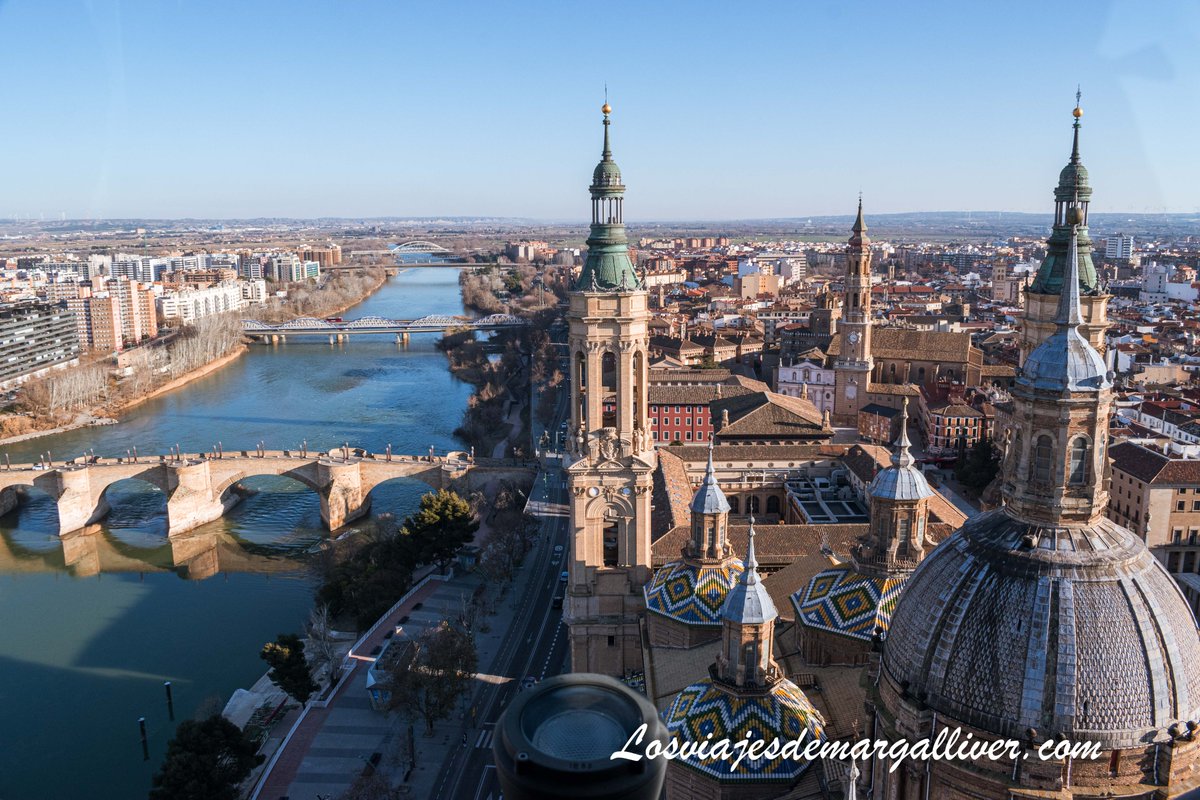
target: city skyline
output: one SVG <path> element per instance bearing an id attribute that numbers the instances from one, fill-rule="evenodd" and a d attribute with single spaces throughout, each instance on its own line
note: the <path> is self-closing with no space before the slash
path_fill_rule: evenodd
<path id="1" fill-rule="evenodd" d="M 596 124 L 606 82 L 613 107 L 613 148 L 621 165 L 638 179 L 629 221 L 774 219 L 849 214 L 861 189 L 871 214 L 958 210 L 1050 213 L 1050 175 L 1066 162 L 1076 84 L 1083 88 L 1083 153 L 1097 180 L 1097 213 L 1194 213 L 1200 209 L 1189 193 L 1200 171 L 1185 155 L 1197 122 L 1200 13 L 1191 5 L 1104 4 L 1085 16 L 1075 7 L 900 9 L 876 3 L 847 8 L 704 8 L 686 15 L 673 3 L 637 11 L 614 4 L 611 18 L 634 21 L 612 36 L 610 24 L 585 11 L 549 5 L 517 12 L 478 4 L 456 14 L 439 8 L 368 5 L 340 14 L 316 4 L 240 6 L 102 2 L 54 11 L 24 0 L 0 3 L 0 42 L 13 65 L 31 65 L 9 89 L 9 104 L 28 124 L 10 124 L 11 157 L 0 181 L 0 218 L 155 219 L 478 217 L 572 220 L 585 216 L 576 194 L 588 177 L 577 170 L 599 153 Z"/>

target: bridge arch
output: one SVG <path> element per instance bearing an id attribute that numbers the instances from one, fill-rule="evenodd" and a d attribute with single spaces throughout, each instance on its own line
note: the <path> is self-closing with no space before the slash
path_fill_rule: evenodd
<path id="1" fill-rule="evenodd" d="M 452 252 L 447 248 L 427 240 L 412 240 L 395 245 L 392 249 L 394 253 L 447 253 Z"/>
<path id="2" fill-rule="evenodd" d="M 33 483 L 14 483 L 0 487 L 0 515 L 8 531 L 27 530 L 34 535 L 46 534 L 55 535 L 59 533 L 60 523 L 57 501 L 54 495 Z M 27 523 L 30 527 L 25 529 Z"/>
<path id="3" fill-rule="evenodd" d="M 114 480 L 103 487 L 89 522 L 95 524 L 103 521 L 114 541 L 129 548 L 150 549 L 163 547 L 171 525 L 169 497 L 161 470 L 148 470 L 142 473 Z"/>
<path id="4" fill-rule="evenodd" d="M 298 536 L 302 538 L 325 527 L 321 514 L 322 491 L 309 477 L 292 470 L 250 470 L 240 472 L 223 481 L 218 492 L 214 486 L 214 493 L 225 508 L 238 507 L 229 513 L 231 534 L 242 544 L 263 547 L 277 546 L 280 541 Z M 265 524 L 265 520 L 271 520 L 272 524 Z"/>

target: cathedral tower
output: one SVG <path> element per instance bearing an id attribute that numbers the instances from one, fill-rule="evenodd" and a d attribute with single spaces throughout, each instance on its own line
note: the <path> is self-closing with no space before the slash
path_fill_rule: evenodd
<path id="1" fill-rule="evenodd" d="M 1088 231 L 1088 210 L 1092 190 L 1088 182 L 1088 172 L 1080 157 L 1080 132 L 1082 112 L 1077 92 L 1077 104 L 1073 111 L 1073 144 L 1069 162 L 1061 171 L 1058 184 L 1054 191 L 1055 215 L 1052 233 L 1047 242 L 1047 254 L 1033 282 L 1025 292 L 1025 311 L 1021 328 L 1020 359 L 1022 365 L 1033 349 L 1055 332 L 1055 318 L 1066 271 L 1067 251 L 1072 228 L 1065 216 L 1072 205 L 1079 210 L 1080 218 L 1076 227 L 1080 306 L 1083 322 L 1080 331 L 1101 355 L 1105 352 L 1104 332 L 1108 324 L 1106 314 L 1109 297 L 1100 285 L 1092 257 L 1092 244 Z"/>
<path id="2" fill-rule="evenodd" d="M 1177 583 L 1136 534 L 1106 518 L 1106 447 L 1113 386 L 1103 358 L 1084 332 L 1081 230 L 1087 218 L 1081 175 L 1079 189 L 1063 199 L 1059 214 L 1067 236 L 1052 331 L 1026 357 L 1013 391 L 1014 432 L 1001 467 L 1005 506 L 973 517 L 927 555 L 909 579 L 893 615 L 873 693 L 882 738 L 915 740 L 954 727 L 980 740 L 1017 739 L 1023 754 L 997 759 L 907 761 L 894 770 L 884 757 L 872 764 L 872 781 L 882 796 L 899 800 L 952 797 L 1004 800 L 1176 797 L 1200 783 L 1200 640 L 1191 610 Z M 1028 756 L 1046 742 L 1095 742 L 1099 758 L 1040 759 Z"/>
<path id="3" fill-rule="evenodd" d="M 648 296 L 631 262 L 623 221 L 623 186 L 620 171 L 611 154 L 609 132 L 611 107 L 604 103 L 604 148 L 590 188 L 592 212 L 587 259 L 570 297 L 568 344 L 571 364 L 571 437 L 566 458 L 573 535 L 564 616 L 570 631 L 572 670 L 618 675 L 641 669 L 639 617 L 644 608 L 643 588 L 650 578 L 650 496 L 656 459 L 648 426 L 647 400 L 648 370 Z"/>
<path id="4" fill-rule="evenodd" d="M 860 197 L 857 216 L 849 241 L 842 313 L 837 329 L 841 335 L 840 350 L 835 363 L 835 392 L 832 419 L 836 425 L 857 425 L 858 411 L 868 403 L 867 396 L 869 381 L 873 365 L 871 353 L 871 265 L 870 242 L 863 216 L 862 202 Z"/>

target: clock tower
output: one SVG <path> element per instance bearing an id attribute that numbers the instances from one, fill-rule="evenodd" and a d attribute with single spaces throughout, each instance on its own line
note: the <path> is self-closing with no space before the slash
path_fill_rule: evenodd
<path id="1" fill-rule="evenodd" d="M 863 216 L 862 202 L 860 196 L 857 216 L 848 245 L 842 316 L 837 329 L 841 335 L 840 349 L 834 365 L 835 377 L 835 393 L 832 420 L 836 425 L 856 426 L 859 410 L 868 403 L 867 394 L 873 363 L 871 353 L 871 263 L 870 244 Z"/>
<path id="2" fill-rule="evenodd" d="M 604 147 L 590 186 L 592 217 L 586 262 L 570 294 L 568 343 L 570 358 L 571 436 L 564 462 L 568 480 L 572 537 L 563 619 L 569 627 L 572 670 L 620 676 L 642 668 L 640 620 L 645 608 L 643 589 L 651 577 L 650 503 L 656 459 L 648 424 L 647 391 L 649 374 L 648 331 L 648 295 L 631 262 L 623 221 L 623 186 L 620 171 L 613 160 L 609 142 L 610 106 L 604 103 Z"/>

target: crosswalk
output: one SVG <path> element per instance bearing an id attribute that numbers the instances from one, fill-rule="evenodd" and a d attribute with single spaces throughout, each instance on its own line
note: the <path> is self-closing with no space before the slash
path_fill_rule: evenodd
<path id="1" fill-rule="evenodd" d="M 491 749 L 494 732 L 494 729 L 486 728 L 481 730 L 475 742 L 475 749 Z"/>

